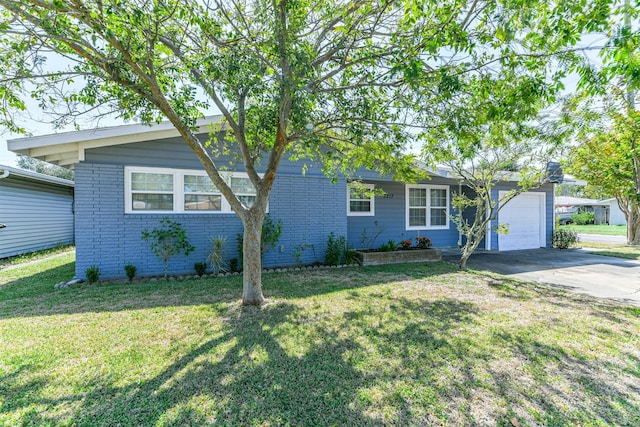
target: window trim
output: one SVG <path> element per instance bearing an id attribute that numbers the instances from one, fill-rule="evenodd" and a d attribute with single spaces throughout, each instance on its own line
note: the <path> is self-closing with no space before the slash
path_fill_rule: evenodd
<path id="1" fill-rule="evenodd" d="M 199 193 L 202 194 L 220 194 L 221 198 L 221 210 L 188 210 L 184 208 L 185 194 L 199 194 L 197 193 L 185 193 L 184 188 L 184 175 L 209 177 L 206 171 L 202 170 L 148 167 L 125 166 L 124 171 L 124 179 L 125 183 L 124 187 L 125 195 L 124 208 L 125 214 L 157 215 L 158 214 L 169 215 L 173 214 L 196 215 L 208 215 L 235 214 L 227 200 L 221 192 L 213 193 Z M 132 204 L 132 173 L 144 173 L 171 174 L 173 178 L 173 210 L 134 210 Z M 229 183 L 231 177 L 235 177 L 248 178 L 248 174 L 243 172 L 222 172 L 221 176 Z"/>
<path id="2" fill-rule="evenodd" d="M 375 195 L 373 194 L 369 197 L 370 207 L 370 212 L 354 211 L 352 213 L 350 204 L 351 200 L 351 185 L 349 182 L 347 185 L 347 216 L 375 216 Z M 374 184 L 363 183 L 359 184 L 371 190 L 376 189 Z M 365 199 L 352 199 L 355 200 L 367 200 Z"/>
<path id="3" fill-rule="evenodd" d="M 446 185 L 408 184 L 405 187 L 405 230 L 442 230 L 450 228 L 449 216 L 450 208 L 450 187 Z M 415 189 L 427 189 L 426 205 L 424 208 L 426 211 L 426 226 L 410 226 L 410 189 Z M 444 207 L 446 216 L 446 225 L 437 225 L 435 226 L 431 225 L 431 198 L 430 191 L 431 189 L 445 190 L 446 194 L 446 206 Z M 440 209 L 443 207 L 435 207 Z"/>

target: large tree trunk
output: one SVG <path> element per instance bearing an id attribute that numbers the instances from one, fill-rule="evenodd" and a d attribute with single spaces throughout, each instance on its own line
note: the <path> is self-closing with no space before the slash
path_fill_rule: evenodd
<path id="1" fill-rule="evenodd" d="M 261 240 L 262 226 L 264 215 L 248 215 L 243 222 L 244 227 L 243 250 L 243 288 L 242 305 L 262 305 L 265 301 L 262 291 L 261 282 L 262 265 L 261 252 Z"/>
<path id="2" fill-rule="evenodd" d="M 640 206 L 633 204 L 629 208 L 629 212 L 627 216 L 627 243 L 630 245 L 640 245 Z"/>

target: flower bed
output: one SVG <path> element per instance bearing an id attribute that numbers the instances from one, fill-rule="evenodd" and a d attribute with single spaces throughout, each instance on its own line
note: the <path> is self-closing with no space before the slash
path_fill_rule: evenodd
<path id="1" fill-rule="evenodd" d="M 382 251 L 374 251 L 370 250 L 360 251 L 356 251 L 356 258 L 361 265 L 377 265 L 401 263 L 439 261 L 442 259 L 440 249 L 434 248 L 420 249 L 422 248 L 412 248 L 408 250 Z"/>

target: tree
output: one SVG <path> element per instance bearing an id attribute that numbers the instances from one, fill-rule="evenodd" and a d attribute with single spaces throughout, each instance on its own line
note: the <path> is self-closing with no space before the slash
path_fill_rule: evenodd
<path id="1" fill-rule="evenodd" d="M 55 165 L 27 156 L 22 155 L 18 155 L 17 163 L 20 168 L 48 175 L 70 180 L 74 180 L 74 174 L 72 170 Z"/>
<path id="2" fill-rule="evenodd" d="M 510 0 L 501 3 L 453 0 L 437 2 L 341 0 L 313 1 L 262 0 L 208 1 L 160 0 L 156 2 L 108 0 L 80 1 L 0 0 L 0 80 L 0 124 L 20 130 L 10 112 L 26 108 L 22 96 L 27 91 L 40 100 L 42 108 L 54 114 L 60 126 L 86 112 L 96 116 L 113 112 L 125 119 L 137 118 L 147 124 L 167 118 L 198 157 L 209 176 L 244 224 L 243 304 L 262 304 L 260 235 L 269 196 L 282 156 L 323 160 L 327 174 L 334 177 L 366 166 L 407 179 L 416 177 L 411 158 L 402 151 L 419 135 L 412 129 L 414 98 L 408 88 L 420 88 L 421 102 L 438 107 L 459 92 L 458 79 L 501 64 L 503 68 L 540 67 L 548 57 L 565 48 L 584 28 L 607 18 L 608 1 L 595 0 L 581 5 Z M 237 153 L 257 193 L 254 205 L 246 207 L 235 195 L 219 173 L 218 153 Z M 194 123 L 209 107 L 221 111 L 224 120 L 211 133 L 225 133 L 225 139 L 203 142 L 194 135 Z M 257 172 L 258 163 L 266 166 L 263 175 Z"/>
<path id="3" fill-rule="evenodd" d="M 637 142 L 640 134 L 640 113 L 635 110 L 628 110 L 623 113 L 611 113 L 612 124 L 583 137 L 581 143 L 573 149 L 567 162 L 568 171 L 577 177 L 583 179 L 609 193 L 615 195 L 618 204 L 625 216 L 627 223 L 627 243 L 636 245 L 640 244 L 640 179 L 637 160 L 640 155 L 640 149 Z"/>
<path id="4" fill-rule="evenodd" d="M 522 193 L 541 186 L 546 180 L 546 163 L 554 152 L 552 141 L 557 139 L 536 127 L 493 122 L 484 126 L 484 132 L 473 134 L 474 144 L 464 144 L 458 139 L 440 139 L 436 150 L 432 145 L 431 154 L 450 168 L 453 176 L 459 179 L 462 190 L 453 196 L 452 206 L 457 213 L 450 218 L 464 238 L 460 245 L 460 269 L 466 269 L 467 260 L 475 251 L 487 233 L 487 229 L 492 221 L 496 220 L 501 209 L 510 201 Z M 493 191 L 496 184 L 517 180 L 517 186 L 501 195 Z M 497 233 L 508 233 L 508 225 L 499 225 Z M 464 153 L 457 150 L 462 146 L 472 145 L 473 149 Z"/>

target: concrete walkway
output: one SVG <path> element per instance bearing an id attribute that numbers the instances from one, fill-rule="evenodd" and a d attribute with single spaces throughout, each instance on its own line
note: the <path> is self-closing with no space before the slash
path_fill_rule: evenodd
<path id="1" fill-rule="evenodd" d="M 528 281 L 555 285 L 571 291 L 588 294 L 596 297 L 609 299 L 628 304 L 640 306 L 640 261 L 629 260 L 620 258 L 593 255 L 579 249 L 560 250 L 556 249 L 535 249 L 529 250 L 498 252 L 483 252 L 472 255 L 467 264 L 470 269 L 490 271 Z M 447 261 L 456 262 L 459 258 L 453 255 L 447 255 L 442 257 Z"/>
<path id="2" fill-rule="evenodd" d="M 581 242 L 592 242 L 605 243 L 622 244 L 626 244 L 627 241 L 626 236 L 614 236 L 610 235 L 590 234 L 577 234 Z"/>

